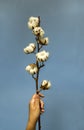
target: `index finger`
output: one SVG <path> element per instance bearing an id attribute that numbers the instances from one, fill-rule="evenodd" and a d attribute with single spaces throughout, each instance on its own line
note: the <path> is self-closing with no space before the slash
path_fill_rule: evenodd
<path id="1" fill-rule="evenodd" d="M 38 93 L 39 96 L 43 98 L 44 98 L 44 95 L 42 93 Z"/>

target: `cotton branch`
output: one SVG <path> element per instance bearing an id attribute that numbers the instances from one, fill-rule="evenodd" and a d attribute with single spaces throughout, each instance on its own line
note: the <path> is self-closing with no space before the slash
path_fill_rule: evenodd
<path id="1" fill-rule="evenodd" d="M 49 56 L 49 52 L 48 52 L 44 50 L 41 51 L 42 47 L 46 45 L 48 45 L 49 41 L 48 37 L 44 37 L 45 32 L 44 31 L 40 25 L 41 19 L 40 21 L 40 16 L 36 17 L 33 17 L 33 16 L 29 18 L 28 25 L 29 29 L 31 29 L 33 34 L 34 34 L 36 42 L 36 45 L 35 43 L 31 43 L 25 48 L 24 49 L 24 53 L 27 54 L 33 54 L 31 53 L 35 54 L 36 57 L 35 62 L 35 63 L 30 64 L 25 68 L 27 72 L 32 75 L 32 77 L 35 81 L 36 87 L 35 85 L 36 89 L 36 93 L 38 94 L 41 90 L 45 90 L 49 89 L 51 85 L 50 81 L 46 80 L 43 80 L 40 87 L 38 85 L 40 70 L 42 68 L 46 65 L 43 63 L 47 61 L 45 60 L 47 60 Z M 40 117 L 39 115 L 38 124 L 38 130 L 41 130 L 41 124 Z"/>

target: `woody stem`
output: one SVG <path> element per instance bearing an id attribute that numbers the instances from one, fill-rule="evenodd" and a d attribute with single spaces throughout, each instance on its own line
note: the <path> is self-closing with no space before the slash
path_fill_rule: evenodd
<path id="1" fill-rule="evenodd" d="M 38 95 L 38 86 L 39 74 L 40 69 L 39 66 L 38 60 L 36 58 L 36 63 L 38 70 L 35 81 L 36 81 L 36 92 Z M 39 36 L 36 37 L 37 47 L 37 54 L 40 50 L 40 47 L 38 43 L 39 37 Z M 41 120 L 39 115 L 38 124 L 38 130 L 41 130 Z M 40 25 L 40 16 L 38 17 L 39 21 L 39 27 Z"/>

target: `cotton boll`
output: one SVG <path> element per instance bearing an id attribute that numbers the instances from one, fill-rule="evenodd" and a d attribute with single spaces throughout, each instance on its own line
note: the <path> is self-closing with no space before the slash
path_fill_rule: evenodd
<path id="1" fill-rule="evenodd" d="M 28 22 L 28 25 L 29 29 L 32 29 L 36 27 L 37 25 L 38 24 L 34 22 L 30 23 L 32 22 Z"/>
<path id="2" fill-rule="evenodd" d="M 39 40 L 39 44 L 44 45 L 48 45 L 49 41 L 49 38 L 47 37 L 43 38 L 40 38 Z"/>
<path id="3" fill-rule="evenodd" d="M 41 87 L 39 87 L 43 90 L 47 90 L 50 89 L 51 85 L 51 82 L 46 80 L 43 80 L 41 84 Z"/>
<path id="4" fill-rule="evenodd" d="M 40 27 L 35 27 L 33 30 L 33 34 L 37 36 L 43 37 L 45 33 L 43 29 Z"/>
<path id="5" fill-rule="evenodd" d="M 38 68 L 37 68 L 36 64 L 31 64 L 27 66 L 25 70 L 31 74 L 32 75 L 37 73 L 38 72 Z"/>
<path id="6" fill-rule="evenodd" d="M 44 86 L 48 83 L 47 80 L 43 80 L 42 85 L 43 86 Z"/>
<path id="7" fill-rule="evenodd" d="M 35 51 L 36 47 L 34 43 L 30 43 L 25 49 L 24 47 L 24 53 L 29 54 Z"/>
<path id="8" fill-rule="evenodd" d="M 24 53 L 28 54 L 33 52 L 33 48 L 29 46 L 28 45 L 25 49 L 24 47 Z"/>
<path id="9" fill-rule="evenodd" d="M 47 60 L 49 56 L 49 52 L 47 52 L 44 50 L 42 51 L 37 53 L 36 56 L 36 57 L 39 62 L 43 62 Z"/>
<path id="10" fill-rule="evenodd" d="M 37 17 L 30 17 L 28 23 L 28 27 L 31 29 L 33 29 L 39 25 L 39 18 Z"/>

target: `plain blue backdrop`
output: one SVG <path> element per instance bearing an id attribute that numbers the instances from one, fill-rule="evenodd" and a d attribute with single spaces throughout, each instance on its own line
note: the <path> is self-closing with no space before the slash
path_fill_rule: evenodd
<path id="1" fill-rule="evenodd" d="M 45 31 L 45 35 L 49 37 L 50 41 L 49 46 L 48 44 L 47 49 L 50 53 L 50 57 L 45 66 L 42 70 L 40 74 L 40 80 L 47 79 L 51 81 L 53 87 L 48 91 L 42 93 L 45 95 L 44 103 L 45 101 L 45 112 L 42 116 L 42 130 L 84 130 L 84 0 L 51 0 L 53 1 L 48 0 L 0 0 L 0 130 L 25 130 L 28 117 L 28 103 L 33 93 L 35 93 L 35 84 L 32 78 L 25 70 L 25 66 L 33 62 L 34 60 L 33 56 L 28 56 L 23 53 L 23 48 L 27 46 L 27 44 L 31 42 L 35 42 L 34 37 L 29 29 L 28 30 L 27 23 L 29 16 L 41 16 L 41 24 Z"/>

